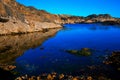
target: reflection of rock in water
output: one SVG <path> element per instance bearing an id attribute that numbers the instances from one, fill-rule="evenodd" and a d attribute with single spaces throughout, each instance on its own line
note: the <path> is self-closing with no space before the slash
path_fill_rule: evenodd
<path id="1" fill-rule="evenodd" d="M 20 35 L 10 36 L 12 35 L 6 36 L 0 36 L 0 64 L 5 64 L 10 63 L 16 59 L 14 58 L 16 58 L 21 55 L 22 55 L 24 51 L 30 48 L 34 48 L 42 44 L 43 42 L 44 41 L 50 37 L 54 36 L 55 34 L 59 29 L 52 29 L 44 33 L 40 32 L 26 34 Z"/>

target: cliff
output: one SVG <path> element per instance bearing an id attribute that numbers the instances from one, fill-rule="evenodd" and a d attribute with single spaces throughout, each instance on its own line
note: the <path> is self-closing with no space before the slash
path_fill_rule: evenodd
<path id="1" fill-rule="evenodd" d="M 42 10 L 38 10 L 33 7 L 27 7 L 23 5 L 18 3 L 14 0 L 0 0 L 0 34 L 10 34 L 21 33 L 25 33 L 32 32 L 41 31 L 47 28 L 58 28 L 63 27 L 59 24 L 56 24 L 55 21 L 59 20 L 59 16 L 51 14 L 47 12 Z"/>

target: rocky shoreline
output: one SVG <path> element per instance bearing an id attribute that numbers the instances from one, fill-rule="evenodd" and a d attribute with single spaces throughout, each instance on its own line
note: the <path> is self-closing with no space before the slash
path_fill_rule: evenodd
<path id="1" fill-rule="evenodd" d="M 90 76 L 75 76 L 62 74 L 58 74 L 55 72 L 54 72 L 50 74 L 44 74 L 37 76 L 29 76 L 27 75 L 18 77 L 14 80 L 92 80 L 94 79 Z M 100 79 L 99 78 L 99 80 L 100 80 Z"/>
<path id="2" fill-rule="evenodd" d="M 58 31 L 54 30 L 50 32 L 48 32 L 50 28 L 51 29 L 60 28 L 64 27 L 61 25 L 69 23 L 71 24 L 80 23 L 78 24 L 84 23 L 88 23 L 86 24 L 93 23 L 100 23 L 104 25 L 120 25 L 120 20 L 119 18 L 115 18 L 111 16 L 108 14 L 103 14 L 95 15 L 97 14 L 90 15 L 86 17 L 78 16 L 59 15 L 57 15 L 51 14 L 43 10 L 38 10 L 33 7 L 27 7 L 19 3 L 18 3 L 14 0 L 0 0 L 0 35 L 23 34 L 28 33 L 39 32 L 46 32 L 48 33 L 37 34 L 32 34 L 22 37 L 18 38 L 18 36 L 14 36 L 14 39 L 10 37 L 6 37 L 0 36 L 0 41 L 4 41 L 6 43 L 0 43 L 0 45 L 3 47 L 0 47 L 0 63 L 1 61 L 0 68 L 0 72 L 4 73 L 2 74 L 0 74 L 0 79 L 14 80 L 15 76 L 11 71 L 15 69 L 16 67 L 16 66 L 9 64 L 1 64 L 7 62 L 8 62 L 14 58 L 21 55 L 23 52 L 25 50 L 32 46 L 33 47 L 41 44 L 44 40 L 53 35 Z M 37 76 L 31 76 L 25 75 L 17 77 L 16 80 L 96 80 L 93 76 L 89 75 L 81 75 L 75 76 L 63 74 L 55 73 L 56 72 L 48 74 L 44 74 Z M 120 52 L 113 52 L 113 55 L 109 57 L 106 61 L 102 62 L 105 63 L 106 65 L 110 65 L 114 66 L 118 70 L 120 70 L 119 65 L 120 67 L 120 59 L 118 54 L 120 53 Z M 90 53 L 88 49 L 85 49 L 77 51 L 73 50 L 69 50 L 68 52 L 73 53 L 78 53 L 83 55 L 83 53 L 87 53 L 85 54 L 90 55 Z M 98 76 L 97 80 L 109 80 L 111 80 L 103 76 L 100 76 L 99 78 Z M 23 50 L 18 50 L 21 46 Z M 6 56 L 7 55 L 12 55 L 12 57 L 7 56 L 7 59 Z M 6 60 L 5 62 L 2 58 L 6 58 Z M 34 41 L 37 41 L 37 44 L 34 43 Z M 4 77 L 5 74 L 8 78 Z M 32 38 L 29 38 L 29 36 L 32 36 Z M 17 53 L 18 51 L 18 54 L 14 54 L 15 52 Z M 42 38 L 44 37 L 45 39 Z M 35 39 L 37 40 L 32 40 Z"/>
<path id="3" fill-rule="evenodd" d="M 15 76 L 17 76 L 14 74 L 18 73 L 13 70 L 17 68 L 15 67 L 17 66 L 13 65 L 15 63 L 15 59 L 23 54 L 24 51 L 31 48 L 34 48 L 40 45 L 47 39 L 54 36 L 60 29 L 49 29 L 51 30 L 46 30 L 43 32 L 36 32 L 27 34 L 11 35 L 4 36 L 0 36 L 0 80 L 2 79 L 3 80 L 15 80 Z M 4 76 L 6 75 L 7 77 Z"/>
<path id="4" fill-rule="evenodd" d="M 18 3 L 14 0 L 0 0 L 0 35 L 13 34 L 29 33 L 33 32 L 44 31 L 46 29 L 60 28 L 62 27 L 61 24 L 58 24 L 53 21 L 56 20 L 55 17 L 57 15 L 54 15 L 42 10 L 38 10 L 32 7 L 27 7 L 19 3 Z"/>
<path id="5" fill-rule="evenodd" d="M 5 65 L 0 65 L 0 70 L 3 70 L 3 73 L 7 71 L 7 73 L 5 75 L 11 74 L 12 76 L 9 77 L 9 80 L 114 80 L 110 78 L 111 77 L 105 76 L 103 73 L 99 72 L 101 73 L 97 72 L 100 74 L 95 73 L 94 70 L 97 71 L 95 70 L 99 71 L 99 69 L 102 69 L 102 66 L 98 66 L 92 65 L 94 66 L 88 66 L 88 69 L 86 69 L 92 71 L 92 73 L 85 73 L 82 75 L 78 75 L 80 74 L 76 75 L 61 73 L 54 72 L 48 73 L 44 73 L 37 76 L 33 76 L 35 75 L 31 76 L 26 74 L 27 75 L 19 75 L 18 77 L 18 73 L 13 71 L 13 70 L 17 67 L 13 65 L 9 65 L 5 64 L 7 65 L 3 64 Z M 104 61 L 103 62 L 104 65 L 109 65 L 116 69 L 118 72 L 119 74 L 120 68 L 119 70 L 120 66 L 120 61 L 119 54 L 120 52 L 118 51 L 113 51 L 111 55 Z M 116 79 L 118 78 L 119 79 L 118 75 L 113 74 L 115 75 L 112 76 L 110 76 L 114 78 L 114 76 L 117 76 Z M 2 79 L 6 80 L 6 77 L 2 77 L 4 76 L 0 77 Z M 1 73 L 0 75 L 2 75 Z"/>
<path id="6" fill-rule="evenodd" d="M 59 15 L 51 14 L 43 10 L 37 10 L 36 8 L 32 7 L 31 6 L 27 7 L 17 2 L 15 1 L 17 0 L 0 0 L 0 35 L 13 34 L 29 33 L 34 32 L 40 31 L 44 31 L 44 29 L 58 28 L 62 28 L 63 26 L 61 25 L 69 23 L 71 24 L 80 23 L 80 24 L 83 23 L 101 23 L 107 25 L 120 25 L 120 20 L 119 18 L 115 18 L 111 16 L 108 14 L 98 14 L 100 15 L 93 14 L 86 17 L 80 16 L 63 15 Z"/>
<path id="7" fill-rule="evenodd" d="M 34 32 L 45 31 L 47 29 L 61 28 L 62 26 L 61 25 L 52 23 L 44 22 L 33 21 L 25 23 L 26 22 L 22 22 L 19 20 L 13 20 L 11 17 L 8 22 L 2 23 L 0 23 L 0 35 L 12 34 L 16 34 L 29 33 Z"/>
<path id="8" fill-rule="evenodd" d="M 66 18 L 66 22 L 64 19 L 64 22 L 61 18 L 61 21 L 59 23 L 49 22 L 45 22 L 33 21 L 33 20 L 22 22 L 21 20 L 12 18 L 13 17 L 8 18 L 9 21 L 5 22 L 0 22 L 0 35 L 15 34 L 30 33 L 35 32 L 39 32 L 39 31 L 43 32 L 48 29 L 62 28 L 63 26 L 63 24 L 69 24 L 67 23 L 72 24 L 78 23 L 80 24 L 84 23 L 88 24 L 93 23 L 99 23 L 105 25 L 120 25 L 120 20 L 118 19 L 109 19 L 104 21 L 103 22 L 101 18 L 100 21 L 97 21 L 97 19 L 99 20 L 97 17 L 94 21 L 94 19 L 90 19 L 86 20 L 86 18 L 82 19 L 76 20 L 77 17 L 73 17 L 75 18 L 75 20 L 71 19 L 70 21 L 69 18 Z M 7 19 L 5 18 L 1 18 L 5 20 Z M 75 22 L 76 21 L 78 22 Z"/>

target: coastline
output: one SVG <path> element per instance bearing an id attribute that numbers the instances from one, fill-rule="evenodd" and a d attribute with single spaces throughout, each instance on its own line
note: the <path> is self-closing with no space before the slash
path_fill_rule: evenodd
<path id="1" fill-rule="evenodd" d="M 41 22 L 33 21 L 25 23 L 26 22 L 21 22 L 20 20 L 16 20 L 10 19 L 9 22 L 4 23 L 0 23 L 0 35 L 16 34 L 23 34 L 28 33 L 39 32 L 43 32 L 48 29 L 61 28 L 62 28 L 62 26 L 58 24 L 46 22 Z"/>
<path id="2" fill-rule="evenodd" d="M 77 20 L 70 20 L 68 19 L 70 18 L 66 18 L 69 20 L 66 21 L 62 21 L 62 19 L 59 23 L 57 22 L 58 23 L 50 22 L 44 22 L 29 20 L 30 21 L 26 20 L 24 21 L 26 22 L 22 22 L 21 20 L 13 18 L 12 19 L 10 16 L 9 21 L 5 22 L 0 22 L 0 36 L 3 35 L 10 35 L 19 34 L 23 34 L 37 32 L 43 32 L 47 30 L 52 29 L 63 28 L 64 24 L 77 24 L 75 23 L 80 24 L 86 24 L 99 23 L 103 25 L 120 25 L 120 20 L 116 20 L 115 18 L 115 20 L 111 20 L 110 18 L 110 20 L 100 21 L 94 21 L 91 19 L 90 19 L 86 21 L 85 18 L 83 21 L 83 19 L 77 22 L 74 22 Z M 76 16 L 75 18 L 77 18 Z"/>
<path id="3" fill-rule="evenodd" d="M 15 1 L 17 0 L 1 0 L 0 3 L 1 10 L 0 11 L 0 35 L 15 34 L 29 33 L 34 32 L 44 31 L 46 29 L 57 28 L 61 28 L 64 26 L 61 26 L 68 23 L 69 24 L 81 23 L 79 24 L 84 23 L 100 23 L 110 25 L 120 25 L 120 18 L 115 18 L 108 14 L 101 14 L 97 15 L 95 14 L 89 15 L 86 17 L 80 16 L 64 15 L 58 15 L 52 14 L 48 12 L 43 10 L 39 10 L 33 7 L 28 7 L 21 4 L 17 2 Z"/>
<path id="4" fill-rule="evenodd" d="M 31 76 L 25 75 L 20 76 L 15 79 L 15 77 L 17 74 L 17 73 L 13 71 L 16 67 L 17 66 L 13 65 L 12 64 L 16 57 L 21 56 L 25 50 L 26 50 L 32 47 L 33 48 L 37 46 L 42 44 L 44 41 L 50 37 L 54 36 L 58 30 L 55 29 L 60 29 L 64 27 L 64 24 L 76 24 L 76 23 L 80 24 L 84 23 L 86 24 L 99 23 L 105 25 L 120 25 L 120 18 L 115 18 L 107 14 L 92 15 L 86 16 L 88 17 L 75 16 L 61 15 L 57 15 L 51 14 L 43 10 L 38 10 L 33 7 L 27 7 L 18 3 L 14 0 L 1 0 L 0 3 L 1 10 L 0 13 L 0 40 L 1 42 L 4 41 L 4 43 L 0 43 L 1 47 L 0 48 L 1 57 L 0 58 L 1 59 L 0 64 L 0 71 L 4 73 L 5 71 L 9 72 L 5 74 L 8 78 L 9 80 L 13 80 L 14 79 L 9 79 L 14 77 L 15 80 L 27 80 L 25 79 L 34 80 L 34 79 L 39 80 L 43 79 L 46 80 L 54 80 L 52 79 L 59 80 L 65 79 L 74 80 L 92 80 L 97 79 L 97 78 L 93 78 L 96 76 L 86 75 L 78 75 L 76 76 L 63 74 L 55 73 L 42 74 L 39 76 Z M 108 65 L 109 64 L 114 66 L 114 63 L 110 63 L 112 62 L 111 58 L 116 64 L 119 62 L 119 57 L 117 62 L 114 61 L 114 58 L 116 61 L 116 56 L 113 58 L 110 57 L 110 60 L 104 61 L 104 63 Z M 110 80 L 109 79 L 103 76 L 99 76 L 98 79 L 98 80 L 102 80 L 102 79 L 106 80 Z M 96 68 L 99 69 L 99 67 L 90 66 L 91 70 L 92 68 Z M 21 34 L 28 34 L 20 37 L 19 37 Z M 0 78 L 2 76 L 3 78 L 4 74 L 0 74 Z M 42 34 L 37 33 L 37 32 L 41 32 Z M 10 76 L 6 74 L 10 74 L 12 76 Z M 49 31 L 52 29 L 53 29 L 53 31 Z M 12 37 L 11 35 L 16 35 Z M 33 42 L 37 41 L 36 42 L 36 43 Z M 120 52 L 116 52 L 119 53 L 120 53 Z M 7 56 L 10 55 L 12 56 Z"/>

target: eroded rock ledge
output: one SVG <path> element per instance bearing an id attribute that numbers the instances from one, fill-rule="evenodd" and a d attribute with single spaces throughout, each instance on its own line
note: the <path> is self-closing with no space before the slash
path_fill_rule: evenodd
<path id="1" fill-rule="evenodd" d="M 32 21 L 22 22 L 19 20 L 15 20 L 11 18 L 10 18 L 8 22 L 2 22 L 2 24 L 0 21 L 0 33 L 1 35 L 8 34 L 14 34 L 29 33 L 33 32 L 44 31 L 46 29 L 59 28 L 63 27 L 62 26 L 58 24 L 46 22 L 42 22 L 34 21 L 30 20 Z M 4 20 L 6 21 L 6 19 Z"/>

